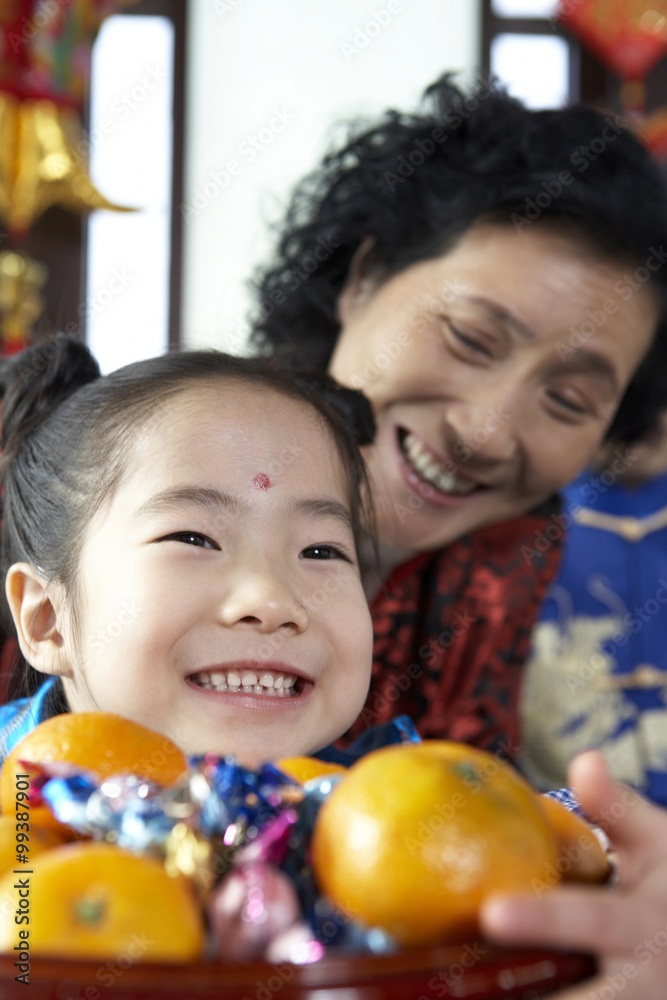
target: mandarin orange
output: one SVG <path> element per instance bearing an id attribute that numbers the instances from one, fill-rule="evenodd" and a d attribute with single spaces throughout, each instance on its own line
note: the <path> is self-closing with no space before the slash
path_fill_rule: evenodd
<path id="1" fill-rule="evenodd" d="M 611 868 L 606 854 L 596 836 L 585 821 L 558 801 L 544 796 L 538 796 L 538 800 L 556 837 L 558 848 L 558 858 L 556 864 L 556 870 L 564 881 L 602 883 L 607 881 L 611 873 Z"/>
<path id="2" fill-rule="evenodd" d="M 467 746 L 441 741 L 388 747 L 375 751 L 353 765 L 324 802 L 316 823 L 312 845 L 315 873 L 320 886 L 343 913 L 367 925 L 383 927 L 403 946 L 427 944 L 474 931 L 480 902 L 491 892 L 530 890 L 532 880 L 543 880 L 556 860 L 556 840 L 532 789 L 509 765 L 486 753 Z"/>
<path id="3" fill-rule="evenodd" d="M 282 758 L 274 765 L 289 777 L 302 784 L 315 778 L 330 774 L 343 773 L 347 770 L 343 765 L 325 762 L 312 757 L 304 756 L 297 756 L 289 758 Z"/>
<path id="4" fill-rule="evenodd" d="M 0 808 L 3 813 L 13 813 L 15 806 L 17 774 L 30 772 L 23 762 L 33 761 L 38 763 L 67 762 L 91 770 L 101 777 L 122 773 L 134 773 L 163 785 L 171 784 L 183 774 L 187 766 L 185 755 L 170 739 L 135 722 L 114 714 L 103 712 L 82 712 L 61 714 L 44 721 L 18 743 L 5 760 L 0 773 Z"/>
<path id="5" fill-rule="evenodd" d="M 171 878 L 159 861 L 105 843 L 79 842 L 56 847 L 31 859 L 30 874 L 9 872 L 0 877 L 0 952 L 16 954 L 21 924 L 15 922 L 15 914 L 29 911 L 29 944 L 32 955 L 100 959 L 123 956 L 138 962 L 187 962 L 196 960 L 202 953 L 205 933 L 202 913 L 189 884 L 183 876 Z M 23 880 L 23 903 L 19 879 Z"/>

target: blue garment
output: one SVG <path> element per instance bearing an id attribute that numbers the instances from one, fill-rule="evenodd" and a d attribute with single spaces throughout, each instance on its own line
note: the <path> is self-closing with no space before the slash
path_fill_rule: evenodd
<path id="1" fill-rule="evenodd" d="M 406 715 L 402 715 L 388 722 L 371 727 L 364 732 L 349 746 L 344 751 L 331 745 L 311 755 L 326 762 L 350 766 L 363 756 L 382 746 L 405 743 L 420 743 L 421 739 L 411 719 Z"/>
<path id="2" fill-rule="evenodd" d="M 568 526 L 561 571 L 545 603 L 533 636 L 533 652 L 526 666 L 522 708 L 523 752 L 519 763 L 530 780 L 543 789 L 565 784 L 567 762 L 579 751 L 594 747 L 604 753 L 613 776 L 637 787 L 648 797 L 665 806 L 667 802 L 667 473 L 633 490 L 615 482 L 614 463 L 599 477 L 587 472 L 564 491 L 564 514 L 572 523 Z M 619 449 L 616 457 L 620 463 L 626 458 Z"/>
<path id="3" fill-rule="evenodd" d="M 58 678 L 52 677 L 40 686 L 36 694 L 31 697 L 21 698 L 0 706 L 0 765 L 19 741 L 40 723 L 57 714 L 56 707 L 58 701 L 55 690 Z"/>
<path id="4" fill-rule="evenodd" d="M 56 692 L 57 678 L 52 677 L 43 684 L 34 696 L 13 701 L 0 707 L 0 764 L 17 743 L 41 722 L 58 714 Z M 401 716 L 391 722 L 369 728 L 347 750 L 340 750 L 330 745 L 312 755 L 324 761 L 349 766 L 362 756 L 381 746 L 409 742 L 422 742 L 411 720 L 406 716 Z"/>

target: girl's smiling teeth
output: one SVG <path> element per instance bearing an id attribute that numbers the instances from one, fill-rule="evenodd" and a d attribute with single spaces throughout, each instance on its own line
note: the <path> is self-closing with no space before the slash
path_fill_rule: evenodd
<path id="1" fill-rule="evenodd" d="M 282 673 L 274 671 L 258 671 L 242 668 L 235 669 L 231 668 L 226 670 L 201 671 L 190 676 L 190 680 L 195 684 L 206 689 L 224 692 L 234 692 L 264 695 L 275 697 L 288 697 L 298 695 L 297 684 L 298 679 L 294 674 Z"/>
<path id="2" fill-rule="evenodd" d="M 424 481 L 433 486 L 441 492 L 450 494 L 463 495 L 468 494 L 479 488 L 478 484 L 469 479 L 465 479 L 450 471 L 445 471 L 437 459 L 411 432 L 399 431 L 399 439 L 402 452 L 410 468 Z"/>

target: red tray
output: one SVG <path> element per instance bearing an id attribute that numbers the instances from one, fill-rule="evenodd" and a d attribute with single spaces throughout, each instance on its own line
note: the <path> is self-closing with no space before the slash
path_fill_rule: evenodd
<path id="1" fill-rule="evenodd" d="M 410 1000 L 439 1000 L 452 997 L 470 1000 L 537 1000 L 595 973 L 594 960 L 588 955 L 537 950 L 499 950 L 480 940 L 383 956 L 330 956 L 310 965 L 227 964 L 159 965 L 34 959 L 30 960 L 29 987 L 13 979 L 19 973 L 10 956 L 0 956 L 0 1000 L 218 1000 Z"/>

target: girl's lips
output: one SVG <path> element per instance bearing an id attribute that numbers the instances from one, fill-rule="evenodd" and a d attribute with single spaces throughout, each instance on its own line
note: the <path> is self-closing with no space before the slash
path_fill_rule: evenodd
<path id="1" fill-rule="evenodd" d="M 398 467 L 402 477 L 407 484 L 425 503 L 429 503 L 435 506 L 445 508 L 458 507 L 470 502 L 480 491 L 487 488 L 481 486 L 469 493 L 465 494 L 444 493 L 434 485 L 421 478 L 409 464 L 401 446 L 401 437 L 402 429 L 397 427 L 394 436 L 394 447 L 396 452 Z"/>
<path id="2" fill-rule="evenodd" d="M 251 710 L 267 712 L 286 711 L 293 709 L 301 709 L 309 701 L 315 686 L 312 682 L 304 682 L 297 694 L 281 697 L 245 692 L 231 692 L 205 688 L 186 677 L 185 681 L 190 690 L 205 698 L 212 700 L 219 704 L 233 706 L 240 710 Z"/>

